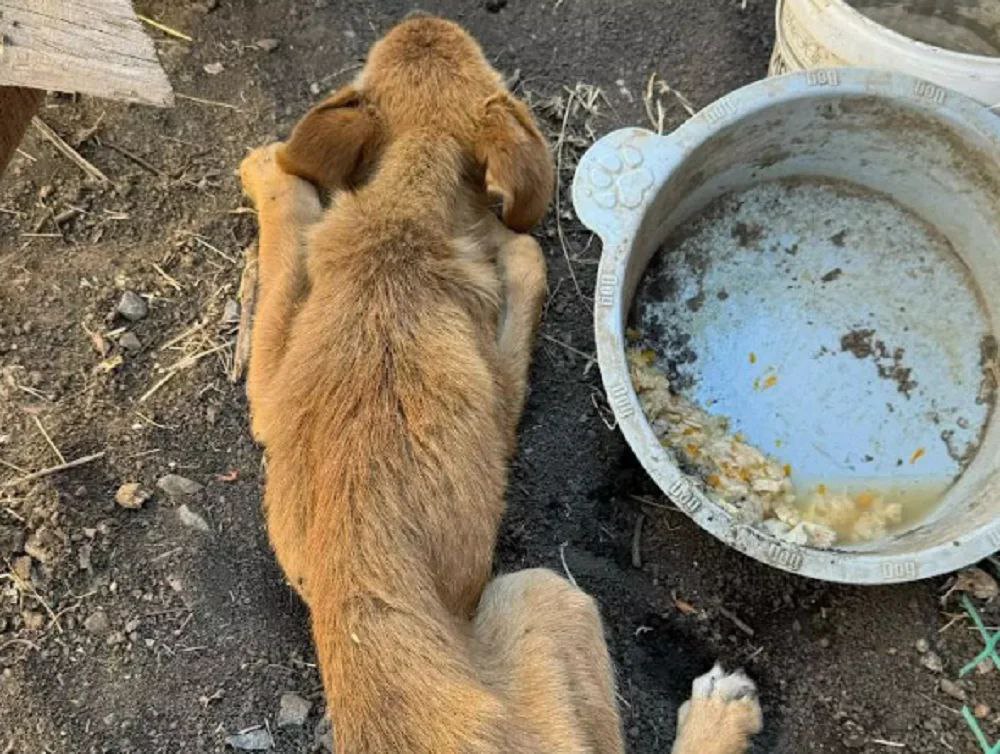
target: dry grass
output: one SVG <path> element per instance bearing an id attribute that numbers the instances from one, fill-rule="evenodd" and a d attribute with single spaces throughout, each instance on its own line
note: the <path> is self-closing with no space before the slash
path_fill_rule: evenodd
<path id="1" fill-rule="evenodd" d="M 567 265 L 568 272 L 576 292 L 581 299 L 589 300 L 580 286 L 574 265 L 577 255 L 572 254 L 564 223 L 571 216 L 567 208 L 569 186 L 580 157 L 583 153 L 598 137 L 598 122 L 604 114 L 604 108 L 612 109 L 600 87 L 578 81 L 573 87 L 564 86 L 558 94 L 546 97 L 521 86 L 522 95 L 538 118 L 554 150 L 556 166 L 556 186 L 554 206 L 555 228 L 562 253 Z"/>
<path id="2" fill-rule="evenodd" d="M 690 118 L 696 114 L 696 109 L 688 98 L 682 93 L 673 88 L 655 72 L 650 76 L 645 89 L 643 99 L 645 109 L 649 122 L 658 134 L 663 134 L 665 121 L 671 99 L 679 103 Z M 667 104 L 663 101 L 667 97 Z"/>

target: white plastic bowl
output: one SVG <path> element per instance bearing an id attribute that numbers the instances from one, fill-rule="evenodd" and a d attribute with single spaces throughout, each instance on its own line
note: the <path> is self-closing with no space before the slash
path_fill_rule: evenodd
<path id="1" fill-rule="evenodd" d="M 603 247 L 594 300 L 596 348 L 607 396 L 620 428 L 637 457 L 665 494 L 706 530 L 738 550 L 773 566 L 816 578 L 849 583 L 890 583 L 924 578 L 968 565 L 1000 549 L 1000 421 L 991 409 L 984 415 L 979 451 L 929 515 L 913 527 L 868 544 L 825 550 L 788 544 L 758 527 L 740 523 L 705 493 L 701 482 L 682 473 L 672 453 L 661 446 L 639 403 L 626 362 L 625 323 L 639 284 L 654 253 L 673 231 L 721 196 L 770 181 L 808 177 L 848 182 L 861 191 L 885 195 L 945 237 L 969 272 L 968 304 L 978 308 L 989 337 L 1000 335 L 1000 119 L 972 100 L 925 81 L 886 71 L 843 69 L 795 73 L 754 83 L 717 101 L 667 137 L 636 128 L 612 132 L 590 148 L 577 167 L 573 188 L 574 205 L 581 221 L 601 237 Z M 829 378 L 830 392 L 791 397 L 781 409 L 792 420 L 806 412 L 837 411 L 842 401 L 869 401 L 872 421 L 889 422 L 884 406 L 867 394 L 851 396 L 833 374 Z M 970 347 L 962 327 L 930 335 L 930 351 Z M 961 392 L 946 378 L 935 377 L 929 390 L 915 399 L 934 407 L 937 393 Z M 912 316 L 930 317 L 953 302 L 933 299 L 914 303 Z M 927 356 L 913 365 L 918 380 L 938 367 Z M 844 290 L 844 308 L 866 311 Z M 884 283 L 891 288 L 894 274 L 886 274 Z M 744 354 L 756 345 L 746 341 Z"/>
<path id="2" fill-rule="evenodd" d="M 846 66 L 890 69 L 921 78 L 965 94 L 990 107 L 1000 104 L 1000 58 L 960 53 L 913 40 L 875 22 L 842 0 L 776 0 L 776 43 L 770 69 L 771 76 L 791 71 Z"/>

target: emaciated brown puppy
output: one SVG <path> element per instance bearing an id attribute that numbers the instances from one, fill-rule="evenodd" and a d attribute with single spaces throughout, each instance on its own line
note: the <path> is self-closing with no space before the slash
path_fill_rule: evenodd
<path id="1" fill-rule="evenodd" d="M 529 111 L 507 91 L 473 39 L 450 21 L 418 17 L 402 23 L 374 46 L 360 78 L 306 114 L 286 144 L 257 149 L 241 165 L 243 184 L 260 212 L 260 295 L 248 384 L 254 434 L 266 447 L 268 478 L 265 499 L 269 536 L 285 574 L 307 602 L 338 751 L 348 754 L 622 753 L 613 674 L 595 602 L 549 570 L 529 570 L 490 580 L 494 546 L 546 281 L 544 256 L 526 232 L 543 216 L 553 188 L 553 161 Z M 741 752 L 760 719 L 749 680 L 715 675 L 686 713 L 684 754 Z M 312 183 L 337 192 L 325 212 Z M 502 223 L 490 212 L 491 197 L 503 200 Z"/>

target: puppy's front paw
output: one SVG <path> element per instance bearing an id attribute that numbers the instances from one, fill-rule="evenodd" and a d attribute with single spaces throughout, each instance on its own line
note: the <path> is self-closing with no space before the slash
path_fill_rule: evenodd
<path id="1" fill-rule="evenodd" d="M 282 182 L 283 172 L 278 164 L 276 154 L 282 143 L 274 143 L 253 149 L 241 163 L 239 171 L 244 192 L 258 206 L 266 193 L 270 191 L 275 184 Z"/>
<path id="2" fill-rule="evenodd" d="M 260 211 L 286 206 L 293 209 L 303 209 L 312 215 L 319 211 L 318 197 L 315 189 L 306 181 L 285 171 L 279 163 L 278 154 L 283 147 L 283 143 L 277 142 L 252 150 L 240 165 L 240 175 L 244 192 Z"/>
<path id="3" fill-rule="evenodd" d="M 727 675 L 720 665 L 716 664 L 710 672 L 696 679 L 693 684 L 691 698 L 678 711 L 678 731 L 673 750 L 674 754 L 742 754 L 748 747 L 750 737 L 762 730 L 763 721 L 755 684 L 741 670 Z"/>
<path id="4" fill-rule="evenodd" d="M 502 247 L 498 256 L 498 263 L 505 285 L 509 293 L 531 299 L 543 299 L 545 294 L 547 274 L 544 255 L 536 241 L 528 235 L 518 235 Z"/>

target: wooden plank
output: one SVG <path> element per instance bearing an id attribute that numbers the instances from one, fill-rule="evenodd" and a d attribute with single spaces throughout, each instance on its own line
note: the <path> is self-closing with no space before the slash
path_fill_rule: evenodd
<path id="1" fill-rule="evenodd" d="M 42 101 L 45 93 L 38 90 L 15 87 L 0 87 L 0 176 L 2 174 L 18 146 L 27 127 Z"/>
<path id="2" fill-rule="evenodd" d="M 173 105 L 172 89 L 158 61 L 153 44 L 146 35 L 127 0 L 0 0 L 0 85 L 26 86 L 38 89 L 82 93 L 100 97 L 164 106 Z"/>

